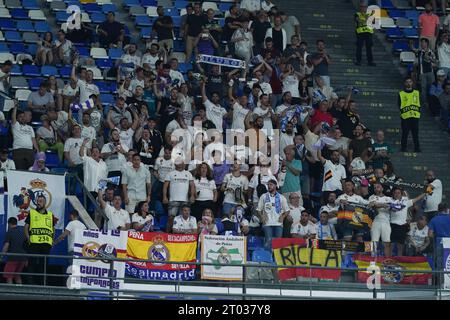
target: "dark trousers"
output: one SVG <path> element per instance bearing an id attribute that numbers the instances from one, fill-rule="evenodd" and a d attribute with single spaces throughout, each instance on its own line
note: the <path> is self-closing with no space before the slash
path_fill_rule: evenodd
<path id="1" fill-rule="evenodd" d="M 417 118 L 410 118 L 408 119 L 401 119 L 402 138 L 401 139 L 401 148 L 402 150 L 406 150 L 409 133 L 411 131 L 414 144 L 414 150 L 417 151 L 420 149 L 419 142 L 419 136 L 418 138 L 419 130 L 419 119 Z"/>
<path id="2" fill-rule="evenodd" d="M 13 159 L 17 170 L 27 170 L 33 165 L 34 161 L 34 150 L 32 149 L 16 149 L 14 150 L 13 151 Z"/>
<path id="3" fill-rule="evenodd" d="M 372 34 L 368 33 L 359 33 L 361 34 L 357 34 L 357 39 L 356 56 L 356 60 L 357 62 L 361 62 L 362 56 L 362 49 L 365 44 L 366 49 L 366 52 L 367 60 L 369 63 L 373 62 L 372 45 L 373 45 Z"/>
<path id="4" fill-rule="evenodd" d="M 28 270 L 29 273 L 36 274 L 30 276 L 30 280 L 31 284 L 38 285 L 44 285 L 44 278 L 41 274 L 48 273 L 48 258 L 40 257 L 30 257 L 29 261 Z M 47 244 L 30 244 L 28 248 L 28 254 L 34 254 L 49 255 L 51 250 L 51 246 Z"/>
<path id="5" fill-rule="evenodd" d="M 76 175 L 81 181 L 82 182 L 84 181 L 83 166 L 83 164 L 80 164 L 73 167 L 69 167 L 68 169 L 69 173 L 72 173 Z M 75 195 L 76 191 L 76 188 L 78 183 L 76 179 L 74 179 L 76 178 L 72 179 L 72 183 L 70 185 L 69 194 L 74 195 Z"/>

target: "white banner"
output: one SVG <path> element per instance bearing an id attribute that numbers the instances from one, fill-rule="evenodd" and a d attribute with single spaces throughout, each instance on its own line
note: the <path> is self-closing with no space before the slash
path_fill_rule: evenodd
<path id="1" fill-rule="evenodd" d="M 115 230 L 101 231 L 81 230 L 77 230 L 75 235 L 74 244 L 74 253 L 75 257 L 109 258 L 126 258 L 128 232 Z M 108 260 L 96 260 L 80 259 L 74 258 L 71 270 L 72 275 L 71 288 L 78 289 L 108 289 L 112 286 L 108 278 L 110 273 L 110 264 Z M 112 276 L 118 278 L 124 279 L 125 275 L 125 262 L 120 262 L 114 261 L 113 265 Z M 123 289 L 124 280 L 113 280 L 112 289 Z"/>
<path id="2" fill-rule="evenodd" d="M 197 57 L 197 62 L 199 63 L 203 63 L 222 66 L 227 67 L 237 68 L 241 68 L 245 69 L 246 65 L 245 61 L 241 60 L 218 56 L 213 56 L 209 55 L 199 54 Z"/>
<path id="3" fill-rule="evenodd" d="M 201 263 L 217 263 L 217 265 L 201 266 L 201 279 L 243 281 L 243 267 L 231 266 L 238 264 L 245 264 L 247 255 L 246 248 L 246 237 L 240 236 L 203 235 L 201 243 Z"/>
<path id="4" fill-rule="evenodd" d="M 65 202 L 66 197 L 65 186 L 65 177 L 61 175 L 44 174 L 32 172 L 9 170 L 7 173 L 8 195 L 8 217 L 16 217 L 19 225 L 23 226 L 31 208 L 35 210 L 37 196 L 41 195 L 45 196 L 47 209 L 52 212 L 56 221 L 55 229 L 64 229 L 64 224 Z"/>

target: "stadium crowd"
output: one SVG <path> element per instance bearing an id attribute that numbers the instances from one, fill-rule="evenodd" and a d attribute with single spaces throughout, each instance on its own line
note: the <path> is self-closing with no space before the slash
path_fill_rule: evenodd
<path id="1" fill-rule="evenodd" d="M 151 37 L 142 48 L 125 36 L 124 25 L 116 21 L 113 12 L 108 13 L 107 20 L 99 25 L 94 36 L 83 24 L 81 30 L 58 31 L 55 41 L 51 32 L 45 35 L 35 57 L 28 57 L 36 65 L 64 63 L 73 64 L 70 80 L 61 87 L 53 75 L 28 97 L 27 108 L 20 110 L 16 105 L 8 115 L 1 113 L 2 127 L 0 162 L 2 169 L 46 171 L 46 152 L 53 150 L 68 171 L 77 175 L 96 199 L 108 219 L 105 229 L 153 231 L 157 221 L 167 218 L 166 232 L 175 233 L 254 235 L 264 236 L 266 249 L 270 250 L 272 237 L 290 237 L 383 242 L 386 257 L 394 254 L 390 242 L 397 244 L 396 255 L 419 255 L 431 252 L 430 237 L 436 229 L 435 217 L 449 212 L 442 200 L 442 183 L 431 170 L 426 173 L 426 191 L 413 199 L 399 185 L 390 157 L 395 150 L 385 141 L 383 130 L 369 130 L 360 114 L 353 87 L 345 88 L 344 92 L 333 90 L 329 69 L 333 68 L 333 54 L 321 38 L 313 44 L 302 41 L 299 21 L 269 1 L 241 0 L 240 7 L 232 4 L 222 28 L 214 18 L 215 10 L 202 11 L 200 2 L 187 6 L 180 33 L 186 45 L 186 53 L 174 52 L 172 18 L 159 6 Z M 79 57 L 73 44 L 88 39 L 104 48 L 123 48 L 125 53 L 106 74 L 117 80 L 117 94 L 113 103 L 105 107 L 100 98 L 100 90 L 93 80 L 92 59 Z M 0 68 L 0 89 L 7 90 L 12 63 L 7 61 Z M 223 57 L 217 64 L 204 63 L 202 54 Z M 245 60 L 245 68 L 233 68 L 226 59 Z M 184 76 L 179 67 L 184 62 L 191 63 L 192 67 Z M 101 186 L 103 179 L 119 177 L 119 182 Z M 73 222 L 63 237 L 74 231 Z M 100 225 L 101 215 L 91 212 Z M 8 147 L 12 147 L 12 159 L 8 159 Z M 359 216 L 357 207 L 365 212 Z M 70 219 L 78 220 L 76 212 Z M 371 217 L 368 224 L 363 216 Z"/>

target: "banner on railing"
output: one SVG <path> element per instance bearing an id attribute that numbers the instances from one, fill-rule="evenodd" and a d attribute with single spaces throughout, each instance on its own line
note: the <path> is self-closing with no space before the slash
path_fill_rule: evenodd
<path id="1" fill-rule="evenodd" d="M 128 237 L 127 252 L 128 258 L 142 260 L 153 260 L 160 261 L 160 263 L 140 262 L 128 262 L 126 265 L 126 274 L 132 277 L 151 280 L 191 280 L 195 279 L 195 265 L 181 264 L 170 264 L 164 263 L 165 261 L 180 262 L 196 262 L 197 242 L 197 235 L 181 234 L 172 234 L 149 232 L 138 232 L 130 231 Z"/>
<path id="2" fill-rule="evenodd" d="M 8 196 L 8 217 L 14 217 L 18 219 L 18 224 L 23 226 L 30 210 L 36 208 L 36 200 L 39 195 L 45 196 L 46 200 L 46 209 L 53 212 L 56 229 L 64 229 L 64 224 L 65 202 L 66 197 L 65 188 L 65 177 L 61 175 L 44 174 L 33 172 L 11 170 L 7 172 Z"/>
<path id="3" fill-rule="evenodd" d="M 358 254 L 353 256 L 353 260 L 359 269 L 364 269 L 368 267 L 373 260 L 379 268 L 389 270 L 381 272 L 381 282 L 387 284 L 409 284 L 424 285 L 431 284 L 431 273 L 416 273 L 408 272 L 408 270 L 421 271 L 430 271 L 432 270 L 426 257 L 421 256 L 413 257 L 400 256 L 394 257 L 372 257 L 369 255 L 364 255 Z M 371 273 L 363 271 L 358 271 L 358 281 L 362 282 L 366 282 Z"/>
<path id="4" fill-rule="evenodd" d="M 112 287 L 112 289 L 123 289 L 125 273 L 125 262 L 114 261 L 112 270 L 110 273 L 110 262 L 107 258 L 126 258 L 127 238 L 127 232 L 123 231 L 113 230 L 105 231 L 77 230 L 75 234 L 74 247 L 74 253 L 75 257 L 106 258 L 103 260 L 73 259 L 72 278 L 76 279 L 80 289 L 88 288 L 89 289 L 108 289 Z M 121 279 L 123 280 L 113 280 L 112 286 L 108 276 Z"/>
<path id="5" fill-rule="evenodd" d="M 213 263 L 217 265 L 201 265 L 201 278 L 203 279 L 216 280 L 243 281 L 243 267 L 232 266 L 246 263 L 246 237 L 242 236 L 203 235 L 201 243 L 201 263 Z"/>
<path id="6" fill-rule="evenodd" d="M 302 268 L 278 268 L 278 276 L 280 280 L 294 279 L 297 277 L 308 277 L 313 278 L 338 280 L 340 277 L 340 269 L 321 269 L 315 267 L 326 267 L 331 268 L 335 267 L 340 268 L 342 259 L 341 255 L 341 251 L 333 250 L 317 249 L 313 247 L 308 247 L 308 243 L 305 239 L 295 238 L 276 238 L 272 240 L 272 246 L 276 264 L 280 266 L 285 266 L 314 267 L 314 269 Z"/>
<path id="7" fill-rule="evenodd" d="M 373 247 L 372 246 L 372 242 L 342 241 L 344 240 L 326 240 L 308 239 L 308 246 L 317 249 L 334 250 L 341 251 L 345 250 L 351 252 L 372 252 Z"/>
<path id="8" fill-rule="evenodd" d="M 443 252 L 443 270 L 449 272 L 450 272 L 450 238 L 442 238 Z M 444 275 L 444 289 L 446 290 L 450 290 L 450 274 L 446 273 Z"/>

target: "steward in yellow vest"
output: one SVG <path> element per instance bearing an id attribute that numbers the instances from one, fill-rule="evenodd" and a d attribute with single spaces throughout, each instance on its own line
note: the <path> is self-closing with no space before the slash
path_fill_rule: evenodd
<path id="1" fill-rule="evenodd" d="M 406 78 L 404 83 L 405 89 L 399 92 L 398 101 L 398 105 L 400 113 L 401 121 L 402 136 L 401 141 L 401 151 L 406 153 L 407 149 L 407 142 L 410 130 L 411 131 L 414 144 L 414 152 L 421 152 L 419 144 L 419 119 L 421 114 L 420 95 L 419 90 L 414 90 L 413 85 L 413 81 L 410 77 Z"/>
<path id="2" fill-rule="evenodd" d="M 366 54 L 369 67 L 370 66 L 377 66 L 373 61 L 373 56 L 372 51 L 373 41 L 372 37 L 374 32 L 373 28 L 368 25 L 370 25 L 369 17 L 373 15 L 373 13 L 367 13 L 367 5 L 366 1 L 360 1 L 360 11 L 356 12 L 354 17 L 355 21 L 355 28 L 357 40 L 356 54 L 356 58 L 355 65 L 361 65 L 362 53 L 362 49 L 365 45 L 366 49 Z"/>

